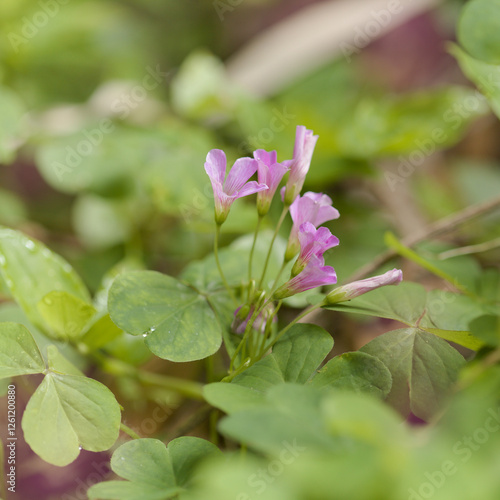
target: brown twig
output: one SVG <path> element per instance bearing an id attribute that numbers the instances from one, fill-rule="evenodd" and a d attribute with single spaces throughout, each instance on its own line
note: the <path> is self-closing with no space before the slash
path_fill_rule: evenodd
<path id="1" fill-rule="evenodd" d="M 500 196 L 489 201 L 471 206 L 461 211 L 437 221 L 429 226 L 424 230 L 401 240 L 402 245 L 410 248 L 425 240 L 433 238 L 449 232 L 453 230 L 462 224 L 484 214 L 492 211 L 500 207 Z M 397 256 L 397 252 L 391 249 L 389 249 L 375 257 L 372 261 L 363 266 L 348 278 L 345 282 L 350 282 L 362 279 L 376 271 L 380 267 L 391 259 Z"/>
<path id="2" fill-rule="evenodd" d="M 424 230 L 416 234 L 402 239 L 401 243 L 405 246 L 410 248 L 421 242 L 441 235 L 450 232 L 462 224 L 486 213 L 491 212 L 500 207 L 500 196 L 486 202 L 470 206 L 461 211 L 439 220 L 429 226 Z M 398 255 L 395 250 L 390 249 L 380 254 L 367 264 L 359 269 L 346 280 L 347 283 L 362 279 L 373 273 L 380 267 L 387 262 Z M 301 322 L 313 321 L 323 310 L 319 309 L 301 319 Z"/>

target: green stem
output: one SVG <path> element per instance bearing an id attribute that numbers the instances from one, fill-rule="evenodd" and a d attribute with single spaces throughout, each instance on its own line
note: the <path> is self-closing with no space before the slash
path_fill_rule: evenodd
<path id="1" fill-rule="evenodd" d="M 388 232 L 385 236 L 385 241 L 388 246 L 400 255 L 428 270 L 430 272 L 447 281 L 460 291 L 466 295 L 473 298 L 476 296 L 455 278 L 442 270 L 430 262 L 423 258 L 414 251 L 400 242 L 392 233 Z"/>
<path id="2" fill-rule="evenodd" d="M 197 400 L 205 401 L 202 393 L 203 385 L 197 382 L 140 370 L 120 360 L 114 358 L 110 358 L 97 353 L 93 353 L 93 357 L 97 360 L 101 368 L 108 373 L 118 376 L 125 375 L 133 377 L 146 384 L 162 387 L 171 390 L 189 398 Z"/>
<path id="3" fill-rule="evenodd" d="M 132 429 L 126 425 L 122 422 L 121 424 L 120 422 L 120 430 L 128 435 L 133 439 L 140 439 L 140 436 Z"/>
<path id="4" fill-rule="evenodd" d="M 227 383 L 231 382 L 234 378 L 249 367 L 253 363 L 246 363 L 248 364 L 243 363 L 238 369 L 225 377 L 220 381 L 226 383 Z"/>
<path id="5" fill-rule="evenodd" d="M 232 372 L 235 360 L 241 349 L 245 348 L 252 326 L 255 320 L 263 307 L 258 307 L 258 302 L 255 306 L 254 311 L 250 319 L 247 323 L 242 340 L 237 347 L 231 359 L 230 364 L 230 372 Z M 244 354 L 242 354 L 242 360 L 244 360 Z"/>
<path id="6" fill-rule="evenodd" d="M 289 209 L 289 205 L 285 205 L 283 209 L 279 220 L 272 238 L 268 252 L 266 258 L 261 278 L 259 282 L 258 288 L 261 289 L 266 274 L 267 268 L 272 251 L 273 246 L 278 234 L 282 224 Z"/>
<path id="7" fill-rule="evenodd" d="M 203 385 L 193 381 L 149 372 L 139 371 L 137 373 L 137 378 L 144 383 L 165 388 L 170 389 L 189 398 L 204 401 L 203 392 Z"/>
<path id="8" fill-rule="evenodd" d="M 236 302 L 236 298 L 233 292 L 226 279 L 221 266 L 218 253 L 218 246 L 220 235 L 220 228 L 221 226 L 217 223 L 214 241 L 214 254 L 216 262 L 222 281 L 225 287 L 233 301 Z"/>
<path id="9" fill-rule="evenodd" d="M 205 361 L 206 375 L 207 384 L 215 381 L 214 372 L 214 355 L 210 356 L 208 356 Z"/>
<path id="10" fill-rule="evenodd" d="M 213 444 L 217 446 L 219 441 L 217 429 L 217 425 L 218 421 L 219 413 L 217 409 L 215 409 L 210 413 L 209 418 L 209 426 L 210 440 Z"/>
<path id="11" fill-rule="evenodd" d="M 293 320 L 277 334 L 277 335 L 268 345 L 263 348 L 259 354 L 259 357 L 261 357 L 278 342 L 289 329 L 303 318 L 315 310 L 320 308 L 323 304 L 321 303 L 310 306 L 310 307 L 306 309 Z"/>
<path id="12" fill-rule="evenodd" d="M 255 230 L 254 237 L 249 257 L 249 272 L 248 277 L 249 283 L 252 279 L 252 269 L 253 257 L 257 239 L 261 224 L 263 217 L 259 215 Z"/>
<path id="13" fill-rule="evenodd" d="M 461 225 L 473 219 L 482 215 L 493 211 L 500 207 L 500 196 L 491 200 L 476 205 L 470 206 L 459 212 L 446 217 L 435 222 L 419 233 L 411 235 L 401 240 L 402 245 L 410 248 L 423 241 L 432 239 L 436 237 L 450 232 Z M 399 254 L 393 249 L 389 249 L 380 254 L 371 261 L 359 269 L 346 280 L 347 283 L 359 280 L 368 276 L 374 272 L 380 267 L 387 262 Z"/>
<path id="14" fill-rule="evenodd" d="M 275 308 L 275 309 L 272 315 L 269 319 L 269 325 L 267 326 L 263 336 L 262 335 L 262 340 L 259 347 L 260 347 L 257 352 L 258 354 L 258 359 L 260 359 L 261 355 L 261 353 L 265 352 L 264 350 L 267 339 L 269 338 L 272 330 L 272 323 L 274 318 L 278 313 L 284 301 L 280 300 Z"/>

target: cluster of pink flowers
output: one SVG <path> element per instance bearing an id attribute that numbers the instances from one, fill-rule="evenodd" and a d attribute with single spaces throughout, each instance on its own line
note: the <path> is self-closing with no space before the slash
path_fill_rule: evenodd
<path id="1" fill-rule="evenodd" d="M 331 198 L 321 193 L 306 192 L 303 196 L 300 195 L 318 137 L 303 126 L 297 126 L 293 159 L 278 163 L 276 151 L 267 152 L 261 149 L 255 151 L 252 158 L 239 158 L 226 176 L 227 163 L 225 153 L 216 149 L 208 153 L 205 165 L 205 169 L 211 181 L 215 199 L 215 221 L 219 226 L 227 219 L 232 203 L 237 199 L 257 192 L 257 209 L 260 217 L 267 214 L 276 191 L 285 174 L 289 172 L 289 177 L 281 192 L 282 201 L 289 209 L 293 224 L 285 254 L 285 263 L 299 255 L 292 268 L 290 279 L 276 290 L 272 298 L 279 300 L 316 287 L 334 284 L 338 281 L 334 267 L 326 266 L 323 255 L 329 249 L 339 244 L 338 238 L 333 235 L 327 227 L 319 227 L 322 223 L 339 218 L 339 212 L 333 207 Z M 390 274 L 351 284 L 350 288 L 341 287 L 337 293 L 331 297 L 332 301 L 348 300 L 371 289 L 388 284 L 398 284 L 402 278 L 401 271 L 395 270 Z M 258 182 L 249 180 L 257 172 Z"/>
<path id="2" fill-rule="evenodd" d="M 220 225 L 227 219 L 232 203 L 237 199 L 257 192 L 257 208 L 260 216 L 267 214 L 276 191 L 284 175 L 289 172 L 289 178 L 281 193 L 285 205 L 289 206 L 293 224 L 284 260 L 288 261 L 300 254 L 293 268 L 291 279 L 276 291 L 275 298 L 284 298 L 309 289 L 324 285 L 334 284 L 337 280 L 335 270 L 329 266 L 325 266 L 323 253 L 340 242 L 326 227 L 316 229 L 320 224 L 339 217 L 338 211 L 332 207 L 332 200 L 324 194 L 308 192 L 301 197 L 300 192 L 310 165 L 313 153 L 318 136 L 303 126 L 297 126 L 293 159 L 278 163 L 276 151 L 255 150 L 253 158 L 241 158 L 236 161 L 226 177 L 227 163 L 225 153 L 219 149 L 208 152 L 205 169 L 212 183 L 215 201 L 215 221 Z M 248 181 L 257 171 L 258 181 Z"/>

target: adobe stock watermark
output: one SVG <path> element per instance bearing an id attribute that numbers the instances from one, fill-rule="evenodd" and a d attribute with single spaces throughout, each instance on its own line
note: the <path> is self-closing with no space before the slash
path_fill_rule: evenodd
<path id="1" fill-rule="evenodd" d="M 384 29 L 392 23 L 394 17 L 398 15 L 403 11 L 404 7 L 401 0 L 389 0 L 385 9 L 376 10 L 372 10 L 370 14 L 371 19 L 366 22 L 363 26 L 356 26 L 354 32 L 352 40 L 348 42 L 343 41 L 338 45 L 348 63 L 352 62 L 352 56 L 358 54 L 375 39 L 381 34 Z"/>
<path id="2" fill-rule="evenodd" d="M 408 488 L 409 495 L 408 500 L 426 500 L 431 498 L 437 490 L 443 487 L 448 478 L 456 474 L 460 469 L 460 465 L 468 462 L 476 451 L 480 450 L 483 445 L 490 439 L 491 435 L 500 430 L 500 407 L 495 409 L 491 408 L 487 411 L 488 416 L 486 417 L 482 426 L 478 427 L 470 434 L 464 436 L 453 445 L 452 452 L 457 458 L 444 460 L 438 469 L 430 472 L 426 471 L 424 475 L 425 480 L 416 488 Z"/>
<path id="3" fill-rule="evenodd" d="M 244 154 L 249 151 L 264 147 L 267 145 L 272 143 L 276 134 L 281 132 L 289 125 L 295 121 L 296 115 L 288 112 L 285 105 L 282 110 L 275 108 L 271 111 L 273 115 L 269 121 L 268 126 L 261 128 L 256 135 L 247 137 L 245 141 L 241 142 L 238 146 L 238 150 L 239 154 Z"/>
<path id="4" fill-rule="evenodd" d="M 73 171 L 80 166 L 84 157 L 91 155 L 95 148 L 103 142 L 104 138 L 115 130 L 115 125 L 110 118 L 102 118 L 94 128 L 90 129 L 84 129 L 81 133 L 81 138 L 75 146 L 66 146 L 65 150 L 66 154 L 64 162 L 52 161 L 52 167 L 57 178 L 61 181 L 64 175 Z M 122 94 L 111 103 L 111 110 L 120 119 L 126 119 L 132 111 L 140 105 L 147 97 L 149 93 L 158 87 L 161 83 L 165 82 L 170 73 L 162 71 L 158 63 L 155 68 L 148 66 L 145 75 L 140 83 L 134 86 L 128 91 Z"/>
<path id="5" fill-rule="evenodd" d="M 60 11 L 62 5 L 68 4 L 70 0 L 39 0 L 36 4 L 40 7 L 32 16 L 25 16 L 21 19 L 22 23 L 20 33 L 10 32 L 7 37 L 15 53 L 20 52 L 20 47 L 30 42 L 42 29 L 46 27 L 53 18 L 55 18 Z"/>
<path id="6" fill-rule="evenodd" d="M 235 9 L 237 7 L 245 1 L 243 0 L 214 0 L 212 4 L 221 22 L 225 20 L 224 19 L 226 12 L 233 12 Z"/>
<path id="7" fill-rule="evenodd" d="M 398 158 L 398 164 L 395 172 L 389 170 L 384 173 L 385 179 L 391 191 L 394 192 L 400 184 L 405 182 L 424 162 L 450 139 L 450 132 L 440 127 L 435 127 L 428 138 L 424 139 L 418 139 L 414 140 L 415 148 L 407 157 L 401 155 Z M 478 112 L 487 99 L 484 94 L 490 94 L 492 90 L 500 88 L 500 80 L 494 74 L 490 74 L 487 81 L 483 80 L 478 86 L 480 90 L 476 90 L 474 94 L 467 97 L 461 102 L 457 102 L 443 113 L 442 118 L 443 122 L 450 125 L 449 131 L 455 131 L 459 128 L 474 114 Z"/>
<path id="8" fill-rule="evenodd" d="M 286 466 L 291 465 L 297 458 L 300 454 L 306 451 L 306 447 L 300 446 L 297 443 L 295 438 L 292 444 L 286 441 L 281 442 L 283 447 L 277 458 L 270 461 L 265 468 L 258 469 L 254 474 L 250 475 L 247 481 L 248 486 L 254 489 L 256 495 L 261 495 L 267 488 L 271 484 L 275 482 L 276 478 L 282 474 Z M 236 500 L 253 500 L 254 496 L 250 496 L 246 493 L 241 493 L 237 495 Z"/>

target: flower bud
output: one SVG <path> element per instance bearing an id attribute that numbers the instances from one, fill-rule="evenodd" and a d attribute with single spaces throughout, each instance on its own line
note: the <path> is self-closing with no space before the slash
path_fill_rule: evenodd
<path id="1" fill-rule="evenodd" d="M 326 296 L 325 303 L 330 305 L 350 300 L 380 287 L 390 285 L 397 285 L 402 281 L 403 277 L 402 271 L 398 269 L 394 269 L 381 275 L 350 283 L 335 289 Z"/>

